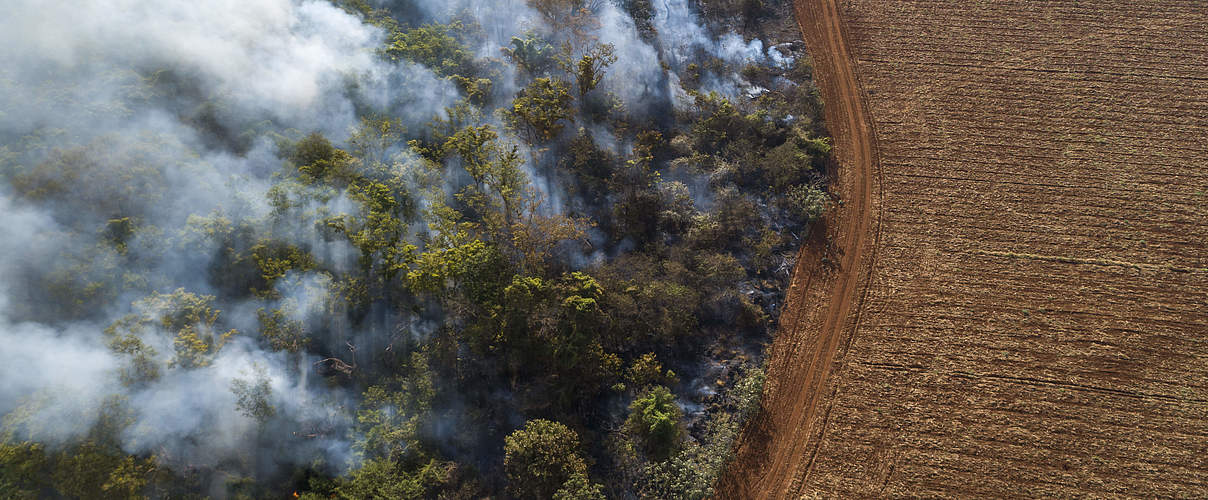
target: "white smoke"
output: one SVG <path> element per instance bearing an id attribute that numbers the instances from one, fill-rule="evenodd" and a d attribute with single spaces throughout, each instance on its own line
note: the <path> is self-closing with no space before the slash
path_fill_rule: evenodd
<path id="1" fill-rule="evenodd" d="M 278 111 L 315 105 L 329 79 L 341 73 L 365 71 L 374 65 L 370 48 L 376 45 L 382 34 L 325 2 L 280 0 L 218 0 L 209 2 L 120 0 L 71 2 L 45 2 L 30 0 L 18 0 L 7 5 L 0 35 L 6 61 L 31 70 L 49 64 L 64 68 L 78 68 L 106 62 L 153 66 L 164 65 L 193 70 L 219 93 L 236 95 L 244 104 L 266 106 Z"/>
<path id="2" fill-rule="evenodd" d="M 44 306 L 29 285 L 70 257 L 98 269 L 116 256 L 99 242 L 96 228 L 115 214 L 97 207 L 110 202 L 141 217 L 148 232 L 133 235 L 129 251 L 151 266 L 148 288 L 215 294 L 206 268 L 219 246 L 184 236 L 189 215 L 263 219 L 272 211 L 265 196 L 281 163 L 273 142 L 259 135 L 241 149 L 215 143 L 192 119 L 198 108 L 213 107 L 214 121 L 237 134 L 265 120 L 272 130 L 318 131 L 342 143 L 365 107 L 415 125 L 425 123 L 461 97 L 454 85 L 417 64 L 385 62 L 376 55 L 387 34 L 323 0 L 82 0 L 73 2 L 7 1 L 0 16 L 0 142 L 21 143 L 20 163 L 35 165 L 62 149 L 95 144 L 88 178 L 69 178 L 69 195 L 34 207 L 0 190 L 0 330 L 0 415 L 31 408 L 29 435 L 55 445 L 79 436 L 94 425 L 98 407 L 115 397 L 125 403 L 133 423 L 122 437 L 125 450 L 208 465 L 252 453 L 262 432 L 309 436 L 273 461 L 309 460 L 318 452 L 334 465 L 346 463 L 350 404 L 340 409 L 344 395 L 313 379 L 313 359 L 262 350 L 255 341 L 258 302 L 223 304 L 223 322 L 241 331 L 203 368 L 169 370 L 149 384 L 130 389 L 120 383 L 119 370 L 126 361 L 109 351 L 103 329 L 130 311 L 134 296 L 115 296 L 89 319 L 63 323 L 31 311 Z M 663 62 L 679 70 L 702 52 L 735 65 L 762 61 L 763 44 L 731 34 L 712 38 L 685 0 L 656 1 L 656 43 L 643 42 L 630 18 L 609 2 L 599 5 L 598 41 L 615 44 L 618 61 L 610 68 L 602 86 L 636 108 L 658 97 L 686 105 L 676 75 L 664 73 Z M 428 20 L 443 21 L 467 12 L 486 34 L 473 49 L 480 58 L 496 58 L 511 39 L 539 26 L 538 16 L 522 1 L 454 0 L 421 3 Z M 277 283 L 290 320 L 315 316 L 332 284 L 326 275 L 290 274 Z M 354 260 L 355 250 L 345 241 L 323 241 L 312 223 L 274 229 L 273 235 L 310 248 L 315 257 L 340 271 Z M 268 402 L 278 411 L 270 430 L 238 409 L 232 382 L 259 376 L 268 382 Z M 319 201 L 298 199 L 300 212 L 354 213 L 355 203 L 342 195 Z M 145 336 L 162 366 L 173 349 L 171 333 L 155 330 Z M 737 75 L 714 76 L 706 86 L 737 95 Z M 624 145 L 607 131 L 591 128 L 599 143 L 618 151 Z M 547 181 L 544 193 L 559 212 L 564 202 Z M 513 92 L 513 74 L 504 74 L 495 84 Z"/>
<path id="3" fill-rule="evenodd" d="M 735 33 L 727 33 L 718 38 L 710 36 L 709 31 L 705 28 L 687 0 L 661 0 L 654 3 L 655 15 L 652 21 L 665 47 L 671 64 L 677 68 L 694 60 L 698 51 L 702 50 L 731 63 L 742 64 L 757 62 L 763 58 L 763 46 L 760 40 L 745 41 Z"/>
<path id="4" fill-rule="evenodd" d="M 34 314 L 39 295 L 26 287 L 70 257 L 84 260 L 85 269 L 97 269 L 115 257 L 107 246 L 99 244 L 95 228 L 114 214 L 96 206 L 106 202 L 138 215 L 149 233 L 133 235 L 129 251 L 154 267 L 146 275 L 162 290 L 181 287 L 200 294 L 213 293 L 206 270 L 213 243 L 180 239 L 189 215 L 263 218 L 270 212 L 264 196 L 281 164 L 271 140 L 257 139 L 243 152 L 209 146 L 196 124 L 185 119 L 202 106 L 215 107 L 219 124 L 236 131 L 266 119 L 277 129 L 317 130 L 339 142 L 347 137 L 361 106 L 402 118 L 405 123 L 423 123 L 461 97 L 453 85 L 418 64 L 385 62 L 375 54 L 384 42 L 385 33 L 325 1 L 307 0 L 86 0 L 75 2 L 7 1 L 0 22 L 0 139 L 23 150 L 18 161 L 31 166 L 53 155 L 52 151 L 87 145 L 88 178 L 66 178 L 71 195 L 37 206 L 19 203 L 0 190 L 0 256 L 0 389 L 0 415 L 22 409 L 29 436 L 51 444 L 65 442 L 88 431 L 105 401 L 121 400 L 133 419 L 121 441 L 126 451 L 209 465 L 248 453 L 263 432 L 288 434 L 312 427 L 330 428 L 295 445 L 272 459 L 285 463 L 324 454 L 331 464 L 344 465 L 348 456 L 348 410 L 333 410 L 344 395 L 328 389 L 322 380 L 310 380 L 313 359 L 262 350 L 255 340 L 257 325 L 253 304 L 223 304 L 222 322 L 241 331 L 203 368 L 165 370 L 160 378 L 132 389 L 121 384 L 118 370 L 128 361 L 110 352 L 103 331 L 112 320 L 128 313 L 135 297 L 117 296 L 90 320 L 66 324 Z M 278 425 L 267 431 L 237 408 L 231 382 L 255 376 L 267 381 Z M 281 291 L 307 312 L 325 289 L 321 279 L 304 277 L 299 287 Z M 142 335 L 163 367 L 174 348 L 170 333 L 157 330 Z M 318 250 L 335 261 L 348 261 L 349 246 L 344 241 Z M 283 238 L 315 239 L 313 227 L 283 229 Z M 351 213 L 351 202 L 341 197 L 332 201 L 332 210 Z M 68 175 L 50 166 L 47 176 Z M 184 253 L 164 245 L 184 245 Z"/>

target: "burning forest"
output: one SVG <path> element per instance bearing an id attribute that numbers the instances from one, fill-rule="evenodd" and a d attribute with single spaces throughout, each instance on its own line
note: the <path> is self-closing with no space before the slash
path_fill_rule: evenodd
<path id="1" fill-rule="evenodd" d="M 830 149 L 809 64 L 785 2 L 750 0 L 304 0 L 53 2 L 14 0 L 0 21 L 0 218 L 6 233 L 0 247 L 0 491 L 15 498 L 702 498 L 710 495 L 745 420 L 759 409 L 763 360 L 800 242 L 831 200 L 824 187 Z"/>

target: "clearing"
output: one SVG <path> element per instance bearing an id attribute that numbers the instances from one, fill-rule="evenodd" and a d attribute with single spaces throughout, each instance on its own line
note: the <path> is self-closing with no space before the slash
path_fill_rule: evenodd
<path id="1" fill-rule="evenodd" d="M 764 412 L 749 427 L 720 493 L 729 498 L 779 498 L 818 494 L 848 496 L 1208 496 L 1208 140 L 1208 8 L 1194 1 L 1159 0 L 1143 6 L 1127 1 L 798 0 L 797 15 L 813 57 L 839 162 L 835 190 L 843 199 L 804 249 L 770 360 Z"/>

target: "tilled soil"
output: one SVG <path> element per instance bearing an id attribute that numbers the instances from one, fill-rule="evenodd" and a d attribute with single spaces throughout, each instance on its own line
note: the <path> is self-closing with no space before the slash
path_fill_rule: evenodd
<path id="1" fill-rule="evenodd" d="M 803 253 L 771 356 L 763 413 L 752 422 L 719 494 L 729 498 L 779 498 L 805 496 L 1208 496 L 1208 6 L 1192 1 L 1157 0 L 1144 5 L 1128 1 L 797 0 L 797 14 L 815 65 L 840 166 L 834 188 L 843 197 Z"/>

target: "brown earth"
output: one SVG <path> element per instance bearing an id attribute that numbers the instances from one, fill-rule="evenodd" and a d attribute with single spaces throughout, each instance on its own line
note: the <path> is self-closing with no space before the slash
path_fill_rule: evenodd
<path id="1" fill-rule="evenodd" d="M 834 189 L 843 199 L 803 251 L 770 360 L 763 412 L 750 426 L 718 494 L 726 498 L 780 498 L 806 496 L 1208 497 L 1208 168 L 1208 5 L 1193 1 L 1159 0 L 1143 5 L 1131 1 L 917 0 L 797 0 L 797 15 L 816 68 L 839 163 Z"/>

